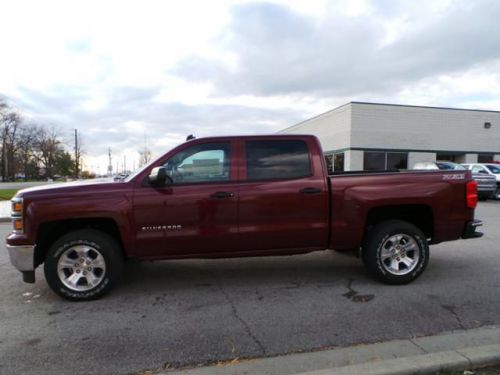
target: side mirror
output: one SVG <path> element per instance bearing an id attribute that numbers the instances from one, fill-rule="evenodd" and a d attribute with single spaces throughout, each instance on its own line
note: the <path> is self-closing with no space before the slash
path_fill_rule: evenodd
<path id="1" fill-rule="evenodd" d="M 148 179 L 151 185 L 156 186 L 167 186 L 172 184 L 172 179 L 167 175 L 165 167 L 161 166 L 153 168 L 148 176 Z"/>

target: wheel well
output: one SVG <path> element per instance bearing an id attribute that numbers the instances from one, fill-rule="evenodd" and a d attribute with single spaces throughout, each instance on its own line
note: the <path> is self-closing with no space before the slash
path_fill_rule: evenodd
<path id="1" fill-rule="evenodd" d="M 388 206 L 378 207 L 371 209 L 367 217 L 366 227 L 368 231 L 373 226 L 383 221 L 390 220 L 402 220 L 413 224 L 423 231 L 427 238 L 432 238 L 434 234 L 434 226 L 433 213 L 431 207 L 424 205 L 400 205 L 396 206 Z"/>
<path id="2" fill-rule="evenodd" d="M 89 228 L 99 230 L 113 237 L 119 244 L 125 259 L 126 256 L 118 227 L 115 221 L 109 218 L 86 218 L 84 219 L 72 219 L 42 223 L 38 230 L 36 243 L 35 262 L 35 267 L 43 263 L 47 252 L 52 243 L 65 234 L 75 230 Z"/>

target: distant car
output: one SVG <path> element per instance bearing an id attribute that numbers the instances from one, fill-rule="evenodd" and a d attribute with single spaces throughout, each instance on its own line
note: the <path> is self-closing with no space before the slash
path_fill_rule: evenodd
<path id="1" fill-rule="evenodd" d="M 476 172 L 473 168 L 472 173 L 472 178 L 477 181 L 478 185 L 478 197 L 483 200 L 487 199 L 493 196 L 498 193 L 497 182 L 496 178 L 487 174 L 483 172 Z M 470 169 L 465 164 L 463 165 L 452 162 L 446 161 L 438 161 L 434 162 L 424 162 L 416 163 L 413 167 L 413 169 L 420 170 L 459 170 Z"/>
<path id="2" fill-rule="evenodd" d="M 500 200 L 500 165 L 493 163 L 468 163 L 462 165 L 466 168 L 472 170 L 473 175 L 475 174 L 479 174 L 484 177 L 485 176 L 490 176 L 496 178 L 496 189 L 493 195 L 495 199 Z"/>

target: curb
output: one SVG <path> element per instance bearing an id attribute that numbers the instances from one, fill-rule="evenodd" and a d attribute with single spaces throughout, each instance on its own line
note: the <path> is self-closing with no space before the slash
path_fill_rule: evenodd
<path id="1" fill-rule="evenodd" d="M 473 370 L 482 367 L 500 364 L 500 345 L 489 345 L 471 348 L 405 357 L 392 360 L 378 361 L 336 368 L 301 373 L 298 375 L 349 375 L 353 374 L 376 375 L 406 375 L 430 373 L 446 370 Z"/>
<path id="2" fill-rule="evenodd" d="M 211 366 L 175 369 L 160 371 L 139 372 L 139 374 L 188 375 L 286 375 L 290 374 L 305 375 L 350 375 L 354 374 L 373 375 L 401 375 L 432 373 L 444 370 L 472 370 L 482 367 L 500 364 L 500 325 L 496 325 L 464 330 L 459 330 L 437 334 L 433 336 L 419 337 L 363 345 L 359 345 L 302 353 L 290 354 L 274 357 L 227 361 Z"/>

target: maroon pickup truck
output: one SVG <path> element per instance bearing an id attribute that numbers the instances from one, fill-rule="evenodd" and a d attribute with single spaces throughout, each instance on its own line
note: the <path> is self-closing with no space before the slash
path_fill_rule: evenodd
<path id="1" fill-rule="evenodd" d="M 70 300 L 96 299 L 106 293 L 119 279 L 125 259 L 143 260 L 288 255 L 328 249 L 359 252 L 369 272 L 383 282 L 391 284 L 409 283 L 420 275 L 428 263 L 430 244 L 459 239 L 479 237 L 483 234 L 475 230 L 482 222 L 473 219 L 477 200 L 477 186 L 469 171 L 350 172 L 329 176 L 319 142 L 313 135 L 273 135 L 267 136 L 215 137 L 187 141 L 124 180 L 52 185 L 21 190 L 12 200 L 13 231 L 6 240 L 12 264 L 21 271 L 25 282 L 35 282 L 34 270 L 43 262 L 46 280 L 54 292 Z"/>

